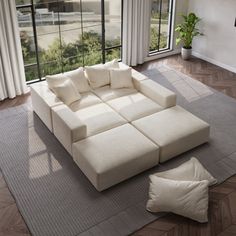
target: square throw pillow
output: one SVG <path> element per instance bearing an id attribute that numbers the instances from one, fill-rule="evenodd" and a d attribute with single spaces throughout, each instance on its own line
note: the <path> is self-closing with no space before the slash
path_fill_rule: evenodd
<path id="1" fill-rule="evenodd" d="M 63 84 L 67 79 L 68 81 L 68 77 L 66 75 L 62 74 L 57 74 L 55 75 L 47 75 L 45 78 L 48 84 L 49 90 L 50 88 L 53 92 L 54 91 L 53 88 L 60 85 L 61 84 Z"/>
<path id="2" fill-rule="evenodd" d="M 213 185 L 217 183 L 217 181 L 202 165 L 195 157 L 192 157 L 190 160 L 173 169 L 167 171 L 156 173 L 155 175 L 159 177 L 164 178 L 175 180 L 198 181 L 205 180 L 207 180 L 209 182 L 209 186 Z"/>
<path id="3" fill-rule="evenodd" d="M 109 69 L 113 68 L 117 68 L 118 69 L 119 67 L 119 63 L 117 59 L 115 59 L 111 61 L 105 63 L 104 66 Z"/>
<path id="4" fill-rule="evenodd" d="M 85 71 L 88 78 L 90 84 L 93 89 L 94 89 L 105 86 L 110 84 L 110 76 L 109 69 L 108 69 L 103 66 L 99 67 L 91 66 L 87 66 L 86 68 L 85 66 Z"/>
<path id="5" fill-rule="evenodd" d="M 69 105 L 74 102 L 80 99 L 81 97 L 75 86 L 71 80 L 69 79 L 63 83 L 55 87 L 53 87 L 53 89 L 57 97 L 61 100 L 67 105 Z"/>
<path id="6" fill-rule="evenodd" d="M 112 69 L 110 70 L 111 86 L 112 89 L 127 88 L 133 88 L 132 75 L 132 68 L 128 68 L 126 69 Z"/>
<path id="7" fill-rule="evenodd" d="M 161 178 L 151 174 L 150 178 L 149 199 L 147 203 L 146 208 L 148 211 L 156 213 L 159 212 L 170 212 L 186 217 L 190 218 L 199 222 L 203 223 L 208 221 L 208 184 L 209 184 L 207 180 L 199 181 L 178 181 Z"/>
<path id="8" fill-rule="evenodd" d="M 112 69 L 116 69 L 120 68 L 119 63 L 117 59 L 114 59 L 114 60 L 107 62 L 104 64 L 98 64 L 90 66 L 90 67 L 95 68 L 111 69 L 114 68 Z"/>
<path id="9" fill-rule="evenodd" d="M 85 73 L 82 67 L 78 68 L 78 69 L 67 72 L 64 73 L 64 75 L 70 78 L 79 92 L 80 93 L 89 92 L 91 89 L 91 87 L 90 87 L 87 79 L 85 75 Z"/>

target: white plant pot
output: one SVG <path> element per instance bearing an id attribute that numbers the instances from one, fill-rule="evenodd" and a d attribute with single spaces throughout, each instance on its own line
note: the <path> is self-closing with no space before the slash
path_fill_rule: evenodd
<path id="1" fill-rule="evenodd" d="M 181 55 L 184 60 L 187 60 L 191 58 L 192 50 L 193 49 L 187 49 L 182 47 L 181 51 Z"/>

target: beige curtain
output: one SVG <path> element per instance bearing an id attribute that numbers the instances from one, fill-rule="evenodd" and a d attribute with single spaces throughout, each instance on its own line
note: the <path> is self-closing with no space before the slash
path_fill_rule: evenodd
<path id="1" fill-rule="evenodd" d="M 25 81 L 25 77 L 23 60 L 20 41 L 18 25 L 17 21 L 16 12 L 15 0 L 0 0 L 0 100 L 7 98 L 13 98 L 18 95 L 21 95 L 27 92 L 27 87 Z"/>
<path id="2" fill-rule="evenodd" d="M 150 24 L 151 4 L 151 0 L 124 0 L 123 5 L 123 32 L 122 55 L 122 61 L 126 64 L 133 66 L 143 63 L 145 58 L 148 54 L 149 50 L 149 46 Z"/>

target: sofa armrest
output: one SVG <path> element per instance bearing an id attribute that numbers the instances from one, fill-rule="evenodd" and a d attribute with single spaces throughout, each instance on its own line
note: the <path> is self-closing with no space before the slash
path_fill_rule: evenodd
<path id="1" fill-rule="evenodd" d="M 53 107 L 52 110 L 52 114 L 53 128 L 54 134 L 57 138 L 62 144 L 69 153 L 72 154 L 72 144 L 82 139 L 86 138 L 87 133 L 87 129 L 86 125 L 82 123 L 78 117 L 75 114 L 68 106 L 64 105 L 59 105 L 61 106 Z"/>
<path id="2" fill-rule="evenodd" d="M 42 82 L 36 83 L 30 86 L 31 88 L 31 96 L 33 109 L 34 111 L 40 118 L 48 128 L 51 132 L 53 132 L 52 128 L 52 124 L 51 109 L 52 107 L 63 104 L 61 100 L 57 98 L 55 94 L 48 88 L 46 81 Z"/>
<path id="3" fill-rule="evenodd" d="M 168 108 L 176 105 L 176 94 L 170 90 L 153 81 L 149 79 L 148 80 L 144 80 L 140 82 L 140 92 L 142 93 L 165 108 Z"/>

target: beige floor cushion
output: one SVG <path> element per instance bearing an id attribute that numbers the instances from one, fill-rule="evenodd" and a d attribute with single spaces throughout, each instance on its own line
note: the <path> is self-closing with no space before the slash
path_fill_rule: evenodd
<path id="1" fill-rule="evenodd" d="M 110 86 L 103 86 L 105 87 L 98 88 L 92 91 L 99 97 L 99 98 L 105 102 L 112 99 L 120 97 L 134 93 L 137 93 L 137 90 L 133 88 L 127 88 L 115 89 L 111 89 Z"/>
<path id="2" fill-rule="evenodd" d="M 178 181 L 161 178 L 151 174 L 150 178 L 149 199 L 146 206 L 146 210 L 153 212 L 170 212 L 184 216 L 190 218 L 199 222 L 203 223 L 208 221 L 208 180 L 198 181 Z"/>
<path id="3" fill-rule="evenodd" d="M 126 119 L 130 122 L 143 117 L 146 116 L 150 115 L 156 112 L 163 110 L 163 108 L 158 104 L 153 101 L 142 94 L 140 93 L 136 93 L 118 98 L 111 100 L 110 100 L 106 103 L 109 105 Z"/>
<path id="4" fill-rule="evenodd" d="M 97 190 L 101 191 L 124 180 L 129 178 L 141 172 L 158 164 L 159 158 L 159 151 L 158 147 L 130 124 L 126 124 L 107 131 L 90 137 L 73 144 L 73 159 Z"/>
<path id="5" fill-rule="evenodd" d="M 76 112 L 75 113 L 82 123 L 84 123 L 87 127 L 87 136 L 95 135 L 96 134 L 113 128 L 124 124 L 128 122 L 111 108 L 109 106 L 104 103 L 100 103 L 83 109 L 81 109 Z"/>
<path id="6" fill-rule="evenodd" d="M 163 178 L 165 178 L 174 180 L 191 181 L 198 181 L 207 180 L 209 183 L 209 185 L 212 185 L 217 183 L 217 181 L 202 165 L 195 157 L 192 157 L 190 160 L 173 169 L 166 171 L 157 173 L 154 175 Z"/>
<path id="7" fill-rule="evenodd" d="M 102 100 L 93 93 L 91 92 L 84 92 L 86 93 L 81 93 L 81 99 L 71 104 L 70 104 L 69 108 L 70 107 L 73 112 L 74 110 L 74 112 L 79 110 L 80 109 L 93 105 L 100 103 L 102 103 Z"/>
<path id="8" fill-rule="evenodd" d="M 132 123 L 135 127 L 143 133 L 159 146 L 160 146 L 160 162 L 163 162 L 186 151 L 191 149 L 199 145 L 208 141 L 209 137 L 209 124 L 200 119 L 184 109 L 179 106 L 174 106 L 176 107 L 169 108 L 149 116 L 140 119 L 133 122 Z"/>

